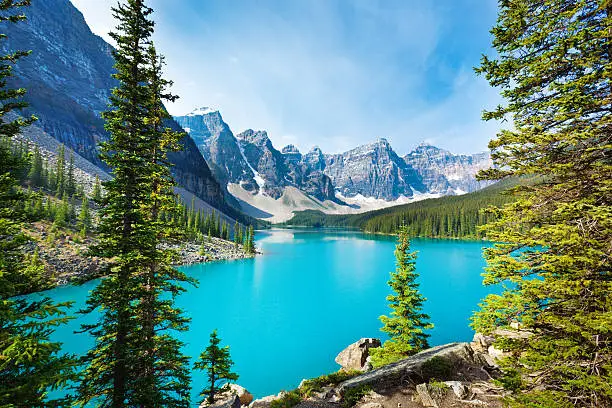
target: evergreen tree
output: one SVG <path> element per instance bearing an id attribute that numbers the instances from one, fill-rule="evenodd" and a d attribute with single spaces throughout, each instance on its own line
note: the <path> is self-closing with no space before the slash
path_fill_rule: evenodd
<path id="1" fill-rule="evenodd" d="M 91 218 L 91 213 L 89 207 L 89 201 L 86 196 L 83 196 L 80 210 L 78 218 L 77 228 L 79 229 L 81 235 L 84 237 L 88 234 L 87 233 L 91 228 L 92 221 Z"/>
<path id="2" fill-rule="evenodd" d="M 102 191 L 100 181 L 98 176 L 96 175 L 93 188 L 92 194 L 92 198 L 95 204 L 100 204 L 102 199 Z"/>
<path id="3" fill-rule="evenodd" d="M 69 163 L 65 180 L 65 191 L 70 198 L 75 194 L 76 190 L 76 182 L 74 172 L 74 155 L 71 150 L 69 158 Z"/>
<path id="4" fill-rule="evenodd" d="M 31 159 L 30 170 L 29 168 L 28 178 L 31 184 L 31 185 L 39 187 L 44 185 L 43 172 L 43 160 L 38 145 L 36 145 Z"/>
<path id="5" fill-rule="evenodd" d="M 485 227 L 489 239 L 500 243 L 484 252 L 488 264 L 485 284 L 509 283 L 502 294 L 488 296 L 474 318 L 474 329 L 489 334 L 500 328 L 508 330 L 498 334 L 497 346 L 511 353 L 501 364 L 507 375 L 501 382 L 517 391 L 509 402 L 513 407 L 612 407 L 612 273 L 610 267 L 612 232 L 612 91 L 610 79 L 612 68 L 612 2 L 608 1 L 501 1 L 497 24 L 492 31 L 496 57 L 484 57 L 478 71 L 494 86 L 501 88 L 505 103 L 484 114 L 485 120 L 513 118 L 513 128 L 499 133 L 490 145 L 496 167 L 481 174 L 485 178 L 495 180 L 511 176 L 537 176 L 538 182 L 527 188 L 515 189 L 516 202 L 494 211 L 499 218 Z"/>
<path id="6" fill-rule="evenodd" d="M 233 231 L 234 235 L 234 240 L 235 246 L 237 249 L 242 242 L 242 232 L 240 224 L 236 220 L 235 222 Z"/>
<path id="7" fill-rule="evenodd" d="M 112 170 L 113 179 L 104 183 L 105 190 L 98 229 L 99 243 L 94 251 L 111 260 L 106 278 L 91 293 L 86 311 L 102 310 L 101 321 L 94 325 L 85 325 L 84 329 L 96 338 L 96 343 L 83 360 L 86 365 L 78 391 L 80 403 L 84 405 L 95 399 L 97 404 L 113 407 L 189 407 L 189 376 L 186 359 L 180 352 L 181 343 L 173 337 L 172 330 L 186 330 L 187 319 L 173 305 L 175 296 L 182 292 L 180 283 L 187 280 L 186 276 L 170 266 L 172 254 L 158 249 L 160 241 L 177 233 L 167 229 L 161 218 L 162 212 L 175 213 L 175 199 L 172 189 L 174 183 L 168 169 L 166 151 L 178 148 L 179 134 L 163 127 L 163 120 L 168 116 L 161 102 L 172 97 L 165 91 L 169 84 L 161 79 L 161 63 L 152 46 L 153 23 L 149 17 L 152 11 L 142 0 L 128 0 L 112 9 L 118 24 L 116 31 L 110 34 L 118 45 L 114 54 L 116 71 L 114 75 L 120 85 L 111 92 L 111 109 L 103 114 L 111 139 L 101 146 L 102 157 Z"/>
<path id="8" fill-rule="evenodd" d="M 67 195 L 64 193 L 63 197 L 61 202 L 54 213 L 54 226 L 62 228 L 67 227 L 70 221 L 70 205 L 68 201 Z"/>
<path id="9" fill-rule="evenodd" d="M 65 405 L 68 401 L 48 400 L 46 391 L 65 385 L 72 377 L 72 360 L 60 353 L 61 344 L 49 341 L 53 327 L 65 322 L 65 304 L 56 304 L 46 298 L 34 302 L 15 296 L 45 288 L 47 284 L 43 278 L 42 267 L 36 254 L 29 260 L 24 256 L 23 245 L 30 239 L 22 233 L 22 204 L 24 197 L 17 184 L 18 173 L 26 167 L 22 157 L 14 154 L 8 147 L 8 143 L 0 143 L 0 406 L 55 407 Z M 30 53 L 21 51 L 14 51 L 0 56 L 0 142 L 7 142 L 35 118 L 6 120 L 6 113 L 28 106 L 22 99 L 26 91 L 9 87 L 7 83 L 12 75 L 15 62 Z M 2 1 L 0 5 L 0 24 L 14 24 L 26 19 L 18 8 L 29 5 L 29 1 Z M 5 40 L 7 34 L 0 34 L 0 41 Z"/>
<path id="10" fill-rule="evenodd" d="M 59 148 L 56 164 L 55 173 L 55 195 L 58 197 L 62 197 L 65 191 L 65 148 L 63 144 Z"/>
<path id="11" fill-rule="evenodd" d="M 219 345 L 221 341 L 217 336 L 217 332 L 215 329 L 210 336 L 210 343 L 199 357 L 198 361 L 194 364 L 194 368 L 206 372 L 208 379 L 208 387 L 201 391 L 200 396 L 205 398 L 202 402 L 206 401 L 210 404 L 214 403 L 216 399 L 228 391 L 227 385 L 232 381 L 238 381 L 238 375 L 230 371 L 234 361 L 231 360 L 229 346 L 221 347 Z"/>
<path id="12" fill-rule="evenodd" d="M 244 248 L 247 253 L 248 254 L 252 255 L 256 253 L 256 250 L 254 242 L 254 229 L 252 225 L 250 225 L 247 231 L 245 239 L 245 243 Z"/>
<path id="13" fill-rule="evenodd" d="M 398 243 L 395 250 L 396 264 L 396 271 L 391 274 L 391 279 L 388 283 L 394 293 L 386 297 L 392 310 L 390 316 L 381 316 L 380 319 L 383 324 L 382 331 L 388 334 L 391 339 L 384 343 L 382 347 L 370 350 L 372 364 L 377 367 L 394 362 L 412 355 L 429 347 L 428 340 L 429 334 L 424 331 L 434 328 L 432 323 L 428 322 L 429 318 L 427 314 L 422 313 L 423 304 L 426 299 L 419 293 L 419 285 L 416 281 L 418 277 L 415 264 L 416 260 L 416 252 L 410 252 L 410 244 L 407 230 L 401 227 L 398 237 Z"/>

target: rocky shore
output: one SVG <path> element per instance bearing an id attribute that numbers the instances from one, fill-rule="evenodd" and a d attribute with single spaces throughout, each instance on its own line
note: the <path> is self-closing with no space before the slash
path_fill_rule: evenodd
<path id="1" fill-rule="evenodd" d="M 421 408 L 482 407 L 501 408 L 505 391 L 490 381 L 501 374 L 496 362 L 504 354 L 493 346 L 493 337 L 476 334 L 472 343 L 452 343 L 431 348 L 397 362 L 375 369 L 369 364 L 369 349 L 380 346 L 380 339 L 363 338 L 349 346 L 335 358 L 342 367 L 339 372 L 309 380 L 303 380 L 297 389 L 253 400 L 251 394 L 242 387 L 234 385 L 231 391 L 215 404 L 203 403 L 200 408 L 339 408 Z"/>
<path id="2" fill-rule="evenodd" d="M 50 276 L 51 286 L 63 285 L 76 282 L 82 282 L 100 277 L 106 263 L 103 258 L 92 256 L 89 252 L 89 248 L 95 244 L 95 240 L 92 236 L 82 237 L 69 231 L 53 231 L 49 222 L 37 222 L 29 225 L 27 233 L 35 240 L 26 245 L 26 252 L 31 256 L 37 251 L 39 260 L 44 264 L 46 273 Z M 202 245 L 194 242 L 188 242 L 167 246 L 176 251 L 177 257 L 176 266 L 194 264 L 214 261 L 243 259 L 253 257 L 245 252 L 241 246 L 236 247 L 235 243 L 212 237 L 210 239 L 206 239 Z"/>

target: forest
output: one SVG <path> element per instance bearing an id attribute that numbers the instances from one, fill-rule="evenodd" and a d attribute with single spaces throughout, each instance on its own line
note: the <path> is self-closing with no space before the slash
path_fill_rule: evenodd
<path id="1" fill-rule="evenodd" d="M 357 228 L 369 233 L 396 234 L 403 225 L 408 235 L 414 237 L 454 238 L 481 239 L 483 235 L 478 228 L 494 219 L 495 215 L 486 209 L 490 207 L 498 207 L 509 202 L 514 198 L 507 190 L 527 182 L 514 179 L 509 179 L 498 182 L 481 190 L 464 195 L 440 197 L 358 214 L 346 215 L 331 215 L 312 210 L 296 212 L 290 220 L 283 224 L 287 226 L 324 227 L 340 227 Z"/>

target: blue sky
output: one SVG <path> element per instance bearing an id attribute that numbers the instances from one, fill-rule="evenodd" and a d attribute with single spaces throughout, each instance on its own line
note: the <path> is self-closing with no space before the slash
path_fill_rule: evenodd
<path id="1" fill-rule="evenodd" d="M 403 155 L 420 142 L 426 141 L 457 153 L 483 152 L 500 125 L 480 121 L 481 111 L 500 102 L 498 92 L 473 73 L 472 67 L 478 64 L 481 54 L 491 52 L 489 30 L 496 18 L 496 1 L 490 0 L 149 0 L 155 12 L 157 48 L 167 59 L 166 76 L 175 82 L 174 90 L 181 98 L 169 108 L 172 114 L 184 114 L 200 106 L 210 106 L 219 110 L 235 133 L 251 128 L 267 130 L 277 149 L 292 142 L 305 152 L 317 144 L 326 152 L 340 152 L 381 137 L 387 138 L 398 154 Z M 114 26 L 109 7 L 117 0 L 71 0 L 83 13 L 93 31 L 108 40 L 107 32 Z"/>

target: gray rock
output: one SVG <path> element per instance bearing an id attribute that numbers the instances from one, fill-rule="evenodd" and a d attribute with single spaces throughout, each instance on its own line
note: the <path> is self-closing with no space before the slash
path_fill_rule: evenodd
<path id="1" fill-rule="evenodd" d="M 429 193 L 445 195 L 453 195 L 471 192 L 491 184 L 491 182 L 476 180 L 475 174 L 480 170 L 492 167 L 492 161 L 488 152 L 468 155 L 455 155 L 443 149 L 423 143 L 403 158 L 406 163 L 417 171 Z"/>
<path id="2" fill-rule="evenodd" d="M 468 343 L 452 343 L 431 348 L 399 361 L 365 373 L 341 383 L 338 388 L 342 394 L 346 389 L 364 386 L 370 386 L 373 390 L 377 390 L 400 385 L 409 380 L 415 382 L 423 378 L 422 368 L 423 364 L 435 357 L 442 358 L 454 364 L 460 364 L 464 363 L 477 365 L 481 363 L 480 357 L 474 352 Z"/>
<path id="3" fill-rule="evenodd" d="M 387 200 L 395 200 L 401 196 L 412 197 L 415 191 L 425 192 L 426 188 L 423 184 L 421 178 L 416 171 L 395 153 L 386 139 L 380 139 L 373 143 L 361 146 L 341 154 L 326 155 L 324 173 L 330 177 L 337 191 L 346 197 L 353 197 L 359 194 L 365 197 L 372 197 Z"/>
<path id="4" fill-rule="evenodd" d="M 221 397 L 212 404 L 211 404 L 206 401 L 202 402 L 199 407 L 202 408 L 240 408 L 241 406 L 240 398 L 234 394 L 229 394 Z"/>
<path id="5" fill-rule="evenodd" d="M 242 406 L 247 406 L 252 402 L 254 398 L 252 394 L 242 386 L 235 384 L 230 384 L 230 392 L 238 397 Z"/>
<path id="6" fill-rule="evenodd" d="M 453 391 L 455 395 L 458 399 L 463 399 L 468 396 L 469 392 L 469 390 L 467 386 L 466 385 L 459 381 L 445 381 L 444 383 L 453 390 Z"/>
<path id="7" fill-rule="evenodd" d="M 349 346 L 339 353 L 335 360 L 344 370 L 360 370 L 365 371 L 368 366 L 369 349 L 372 348 L 380 347 L 381 343 L 380 339 L 372 338 L 363 338 Z"/>
<path id="8" fill-rule="evenodd" d="M 427 383 L 423 383 L 416 386 L 416 390 L 420 399 L 421 403 L 424 407 L 428 407 L 439 408 L 439 404 L 438 403 L 432 394 L 429 386 Z"/>
<path id="9" fill-rule="evenodd" d="M 0 45 L 1 51 L 16 50 L 33 50 L 32 54 L 15 65 L 16 76 L 9 81 L 11 86 L 23 87 L 29 90 L 27 100 L 30 106 L 22 111 L 24 116 L 34 114 L 39 118 L 35 125 L 91 163 L 106 169 L 99 157 L 98 143 L 109 139 L 100 113 L 107 110 L 110 92 L 118 83 L 110 76 L 114 71 L 113 47 L 100 37 L 92 33 L 80 11 L 69 0 L 46 0 L 34 2 L 27 10 L 27 21 L 20 24 L 12 24 L 5 26 L 7 37 Z M 220 186 L 214 179 L 207 164 L 200 154 L 193 140 L 187 137 L 183 140 L 184 150 L 170 154 L 168 159 L 175 164 L 172 169 L 178 183 L 212 205 L 223 207 L 226 203 Z M 181 128 L 170 119 L 166 124 L 177 131 Z"/>

